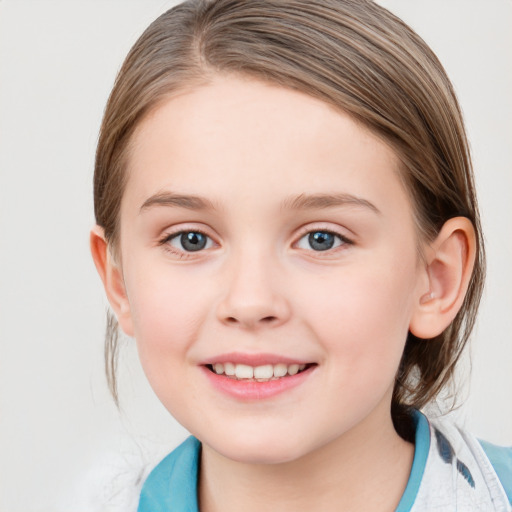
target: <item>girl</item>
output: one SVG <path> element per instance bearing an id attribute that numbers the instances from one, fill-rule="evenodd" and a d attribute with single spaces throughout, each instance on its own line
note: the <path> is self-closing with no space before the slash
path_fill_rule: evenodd
<path id="1" fill-rule="evenodd" d="M 340 511 L 510 510 L 512 451 L 483 444 L 444 421 L 429 420 L 419 411 L 450 383 L 455 366 L 473 326 L 483 284 L 484 251 L 467 142 L 456 97 L 440 63 L 422 40 L 396 17 L 372 2 L 347 0 L 215 0 L 193 0 L 176 6 L 155 21 L 132 48 L 119 74 L 106 109 L 97 151 L 94 188 L 97 226 L 91 233 L 92 254 L 117 320 L 109 318 L 106 346 L 110 384 L 115 398 L 116 324 L 136 340 L 142 366 L 154 391 L 171 414 L 194 435 L 156 466 L 142 488 L 138 511 L 299 510 Z"/>

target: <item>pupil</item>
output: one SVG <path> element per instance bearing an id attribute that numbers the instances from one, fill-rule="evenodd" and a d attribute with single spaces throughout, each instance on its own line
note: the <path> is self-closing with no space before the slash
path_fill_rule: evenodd
<path id="1" fill-rule="evenodd" d="M 332 248 L 334 244 L 334 235 L 330 233 L 326 232 L 312 232 L 308 237 L 310 245 L 314 250 L 320 251 L 324 251 Z"/>
<path id="2" fill-rule="evenodd" d="M 186 251 L 197 251 L 203 249 L 206 245 L 206 237 L 200 233 L 196 232 L 189 232 L 181 234 L 181 243 L 183 247 Z"/>

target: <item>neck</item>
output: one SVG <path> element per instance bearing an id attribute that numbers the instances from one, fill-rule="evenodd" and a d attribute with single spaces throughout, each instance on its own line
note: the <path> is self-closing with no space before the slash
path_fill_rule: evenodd
<path id="1" fill-rule="evenodd" d="M 393 427 L 390 414 L 385 422 L 380 418 L 368 417 L 355 428 L 314 451 L 296 460 L 277 464 L 251 464 L 234 461 L 223 456 L 203 444 L 199 490 L 200 512 L 228 512 L 242 510 L 248 512 L 272 509 L 282 512 L 318 510 L 333 512 L 368 510 L 377 511 L 393 511 L 398 504 L 408 481 L 414 453 L 414 446 L 400 438 Z"/>

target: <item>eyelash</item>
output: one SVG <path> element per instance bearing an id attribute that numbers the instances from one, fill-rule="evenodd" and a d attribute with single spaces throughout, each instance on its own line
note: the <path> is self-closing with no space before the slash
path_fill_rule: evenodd
<path id="1" fill-rule="evenodd" d="M 197 251 L 193 251 L 179 250 L 172 246 L 169 242 L 185 234 L 190 233 L 199 234 L 211 241 L 213 241 L 211 237 L 207 233 L 200 229 L 183 229 L 172 233 L 167 233 L 160 241 L 159 239 L 158 245 L 164 247 L 165 250 L 182 259 L 189 258 L 193 256 L 195 252 L 201 252 L 205 249 L 201 249 Z"/>
<path id="2" fill-rule="evenodd" d="M 322 253 L 331 254 L 335 251 L 342 250 L 344 246 L 354 245 L 354 241 L 348 238 L 340 233 L 335 231 L 331 229 L 325 228 L 320 227 L 311 229 L 311 227 L 305 227 L 301 232 L 298 238 L 297 242 L 293 243 L 296 247 L 302 239 L 303 240 L 306 236 L 310 236 L 315 233 L 319 233 L 328 234 L 333 236 L 338 239 L 340 243 L 336 246 L 322 251 L 323 250 L 316 251 L 312 249 L 303 249 L 308 250 L 316 254 L 322 255 Z"/>
<path id="3" fill-rule="evenodd" d="M 183 235 L 192 233 L 201 235 L 210 241 L 214 243 L 212 238 L 206 233 L 200 229 L 192 229 L 188 230 L 182 230 L 166 234 L 158 243 L 159 246 L 163 246 L 166 250 L 182 259 L 193 257 L 194 252 L 203 252 L 206 248 L 202 248 L 195 251 L 179 250 L 172 246 L 169 242 Z M 355 243 L 345 236 L 333 230 L 321 228 L 312 229 L 309 227 L 302 230 L 297 240 L 293 245 L 297 246 L 299 242 L 307 236 L 310 236 L 315 233 L 321 233 L 331 235 L 338 239 L 340 243 L 337 246 L 329 248 L 325 250 L 303 249 L 315 253 L 325 253 L 330 254 L 338 249 L 348 245 L 352 245 Z"/>

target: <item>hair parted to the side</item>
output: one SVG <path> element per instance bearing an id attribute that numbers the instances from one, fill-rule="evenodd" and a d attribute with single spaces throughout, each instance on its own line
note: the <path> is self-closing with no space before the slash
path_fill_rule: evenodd
<path id="1" fill-rule="evenodd" d="M 420 340 L 409 334 L 395 384 L 392 407 L 395 424 L 399 426 L 400 413 L 409 407 L 419 408 L 434 398 L 452 378 L 456 363 L 473 327 L 484 281 L 484 250 L 469 151 L 460 109 L 451 84 L 441 64 L 423 40 L 398 18 L 370 0 L 189 0 L 171 9 L 153 22 L 134 45 L 120 70 L 106 108 L 97 149 L 94 182 L 95 217 L 114 252 L 118 242 L 120 206 L 126 180 L 126 166 L 132 134 L 143 118 L 162 101 L 183 89 L 206 83 L 216 74 L 235 73 L 297 90 L 320 99 L 349 114 L 390 145 L 401 161 L 401 177 L 412 200 L 420 240 L 432 241 L 446 220 L 456 216 L 464 216 L 471 220 L 476 231 L 477 251 L 473 274 L 463 306 L 453 322 L 441 335 L 429 340 Z M 107 376 L 112 393 L 117 397 L 115 374 L 116 341 L 111 317 L 106 342 Z"/>

